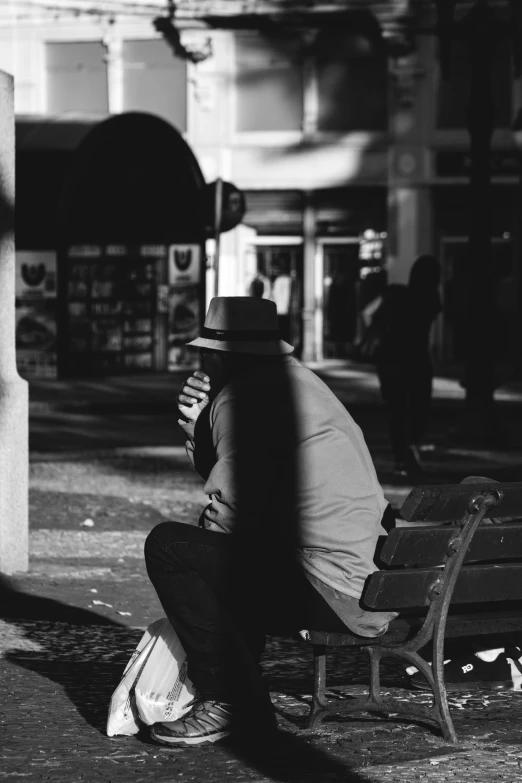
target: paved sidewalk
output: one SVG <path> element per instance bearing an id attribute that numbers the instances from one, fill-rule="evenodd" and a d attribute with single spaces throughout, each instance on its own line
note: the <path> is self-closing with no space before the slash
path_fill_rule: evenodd
<path id="1" fill-rule="evenodd" d="M 31 564 L 29 573 L 0 581 L 0 669 L 3 686 L 1 705 L 3 736 L 0 748 L 0 780 L 22 778 L 32 781 L 201 781 L 309 782 L 316 781 L 503 781 L 514 783 L 522 778 L 522 697 L 512 692 L 462 694 L 451 700 L 457 731 L 463 742 L 453 748 L 424 726 L 362 716 L 327 720 L 320 731 L 308 732 L 304 724 L 311 693 L 312 651 L 303 643 L 270 638 L 263 664 L 281 729 L 279 738 L 267 747 L 223 745 L 177 750 L 157 746 L 144 736 L 106 738 L 105 725 L 109 698 L 145 626 L 163 614 L 143 568 L 142 544 L 149 530 L 162 519 L 195 519 L 205 499 L 200 478 L 190 469 L 176 425 L 173 399 L 181 377 L 143 377 L 80 383 L 44 382 L 31 385 L 31 433 L 33 441 L 30 470 Z M 522 452 L 513 446 L 502 451 L 482 450 L 452 443 L 446 433 L 459 414 L 462 391 L 454 381 L 437 381 L 433 433 L 436 451 L 427 455 L 423 481 L 456 481 L 470 473 L 508 479 L 520 476 Z M 410 488 L 393 477 L 382 408 L 374 374 L 341 362 L 317 368 L 362 426 L 389 499 L 398 508 Z M 364 654 L 340 649 L 330 655 L 329 693 L 340 705 L 349 694 L 360 692 L 368 678 Z M 385 667 L 384 685 L 405 699 L 423 703 L 427 695 L 407 691 L 401 665 L 391 660 Z M 503 390 L 502 409 L 516 433 L 522 422 L 521 398 L 516 388 Z"/>
<path id="2" fill-rule="evenodd" d="M 66 458 L 80 464 L 87 452 L 95 461 L 135 455 L 137 467 L 142 463 L 141 453 L 153 460 L 153 451 L 164 466 L 171 465 L 176 471 L 183 462 L 183 433 L 178 426 L 175 398 L 186 372 L 130 376 L 105 379 L 62 381 L 43 380 L 30 382 L 30 447 L 33 461 L 62 461 Z M 522 473 L 522 382 L 511 383 L 496 392 L 499 418 L 506 436 L 506 445 L 500 449 L 483 448 L 453 440 L 449 434 L 461 421 L 465 392 L 455 378 L 437 377 L 434 383 L 434 401 L 428 438 L 436 447 L 435 451 L 425 455 L 423 483 L 458 482 L 467 475 L 485 475 L 497 479 L 516 480 Z M 340 398 L 362 429 L 369 446 L 381 481 L 392 503 L 399 508 L 410 488 L 392 474 L 393 462 L 390 452 L 385 411 L 381 401 L 377 379 L 372 368 L 344 361 L 330 360 L 310 365 Z"/>

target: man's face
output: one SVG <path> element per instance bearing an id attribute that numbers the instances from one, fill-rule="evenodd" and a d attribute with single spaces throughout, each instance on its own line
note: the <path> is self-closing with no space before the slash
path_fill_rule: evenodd
<path id="1" fill-rule="evenodd" d="M 200 350 L 201 362 L 201 369 L 209 376 L 210 380 L 211 390 L 210 394 L 213 396 L 223 387 L 227 380 L 227 375 L 226 352 L 208 350 Z"/>

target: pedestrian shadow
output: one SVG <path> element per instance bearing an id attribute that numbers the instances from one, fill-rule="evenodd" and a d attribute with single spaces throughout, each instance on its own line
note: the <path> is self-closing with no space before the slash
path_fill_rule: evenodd
<path id="1" fill-rule="evenodd" d="M 259 772 L 268 780 L 283 783 L 325 783 L 330 780 L 344 781 L 346 783 L 368 783 L 370 779 L 352 768 L 344 761 L 336 758 L 330 753 L 319 748 L 316 743 L 320 736 L 319 732 L 300 735 L 285 731 L 279 731 L 273 739 L 244 742 L 237 741 L 229 742 L 227 746 L 237 759 Z"/>

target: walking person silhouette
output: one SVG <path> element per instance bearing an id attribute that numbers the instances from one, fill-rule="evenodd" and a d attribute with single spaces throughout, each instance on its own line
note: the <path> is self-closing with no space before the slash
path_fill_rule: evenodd
<path id="1" fill-rule="evenodd" d="M 407 285 L 389 284 L 384 291 L 381 304 L 372 317 L 372 325 L 378 327 L 381 335 L 380 344 L 376 365 L 382 397 L 388 409 L 389 432 L 395 463 L 395 473 L 404 476 L 410 476 L 420 472 L 419 452 L 422 448 L 430 412 L 432 395 L 433 367 L 430 349 L 430 336 L 433 322 L 441 310 L 441 304 L 439 290 L 440 264 L 432 255 L 421 255 L 413 264 Z"/>

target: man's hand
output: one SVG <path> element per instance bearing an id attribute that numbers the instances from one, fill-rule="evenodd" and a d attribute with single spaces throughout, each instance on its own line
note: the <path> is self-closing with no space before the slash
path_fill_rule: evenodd
<path id="1" fill-rule="evenodd" d="M 200 371 L 195 371 L 185 382 L 180 393 L 177 398 L 178 409 L 184 418 L 177 421 L 187 432 L 186 425 L 194 425 L 203 409 L 209 404 L 210 378 L 204 373 Z"/>

